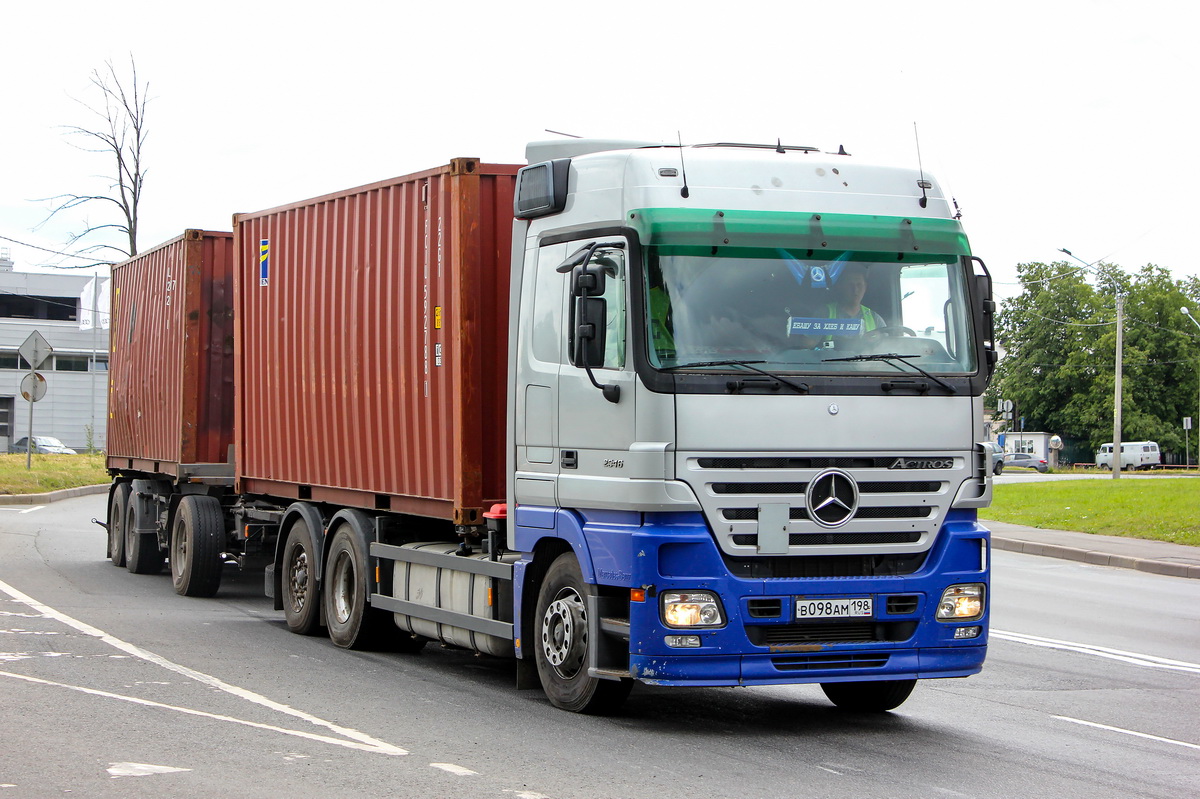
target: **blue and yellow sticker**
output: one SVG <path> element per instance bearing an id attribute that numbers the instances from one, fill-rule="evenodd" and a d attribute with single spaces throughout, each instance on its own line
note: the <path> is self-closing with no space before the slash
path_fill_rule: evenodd
<path id="1" fill-rule="evenodd" d="M 270 243 L 269 239 L 260 239 L 260 246 L 259 260 L 260 268 L 260 286 L 267 286 L 269 282 Z"/>

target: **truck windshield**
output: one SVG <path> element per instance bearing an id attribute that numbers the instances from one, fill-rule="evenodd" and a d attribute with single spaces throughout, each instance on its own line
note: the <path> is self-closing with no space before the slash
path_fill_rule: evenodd
<path id="1" fill-rule="evenodd" d="M 906 362 L 934 375 L 966 375 L 977 371 L 967 284 L 968 269 L 960 256 L 949 253 L 923 255 L 781 247 L 698 248 L 650 245 L 647 249 L 644 290 L 647 313 L 649 363 L 657 369 L 728 370 L 715 361 L 750 360 L 771 371 L 814 374 L 889 373 L 906 370 Z"/>

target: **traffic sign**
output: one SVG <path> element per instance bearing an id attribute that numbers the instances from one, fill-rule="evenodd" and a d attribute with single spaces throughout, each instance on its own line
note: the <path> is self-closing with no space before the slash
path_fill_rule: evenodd
<path id="1" fill-rule="evenodd" d="M 32 369 L 38 369 L 53 352 L 53 348 L 39 332 L 34 330 L 19 348 L 19 353 L 30 365 Z"/>
<path id="2" fill-rule="evenodd" d="M 35 372 L 31 372 L 22 379 L 21 388 L 21 395 L 27 401 L 31 402 L 36 402 L 43 398 L 47 391 L 47 382 L 42 374 Z"/>

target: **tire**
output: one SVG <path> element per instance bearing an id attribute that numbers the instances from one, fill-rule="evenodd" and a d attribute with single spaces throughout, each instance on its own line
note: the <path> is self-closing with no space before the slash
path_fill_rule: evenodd
<path id="1" fill-rule="evenodd" d="M 586 589 L 578 562 L 572 553 L 564 553 L 551 564 L 540 587 L 537 603 L 534 633 L 536 637 L 535 658 L 539 677 L 545 693 L 553 705 L 567 711 L 597 715 L 609 714 L 618 710 L 632 688 L 632 679 L 623 679 L 618 681 L 595 678 L 588 675 L 589 636 L 586 603 Z"/>
<path id="2" fill-rule="evenodd" d="M 126 509 L 130 493 L 130 485 L 126 482 L 121 482 L 114 488 L 110 501 L 108 524 L 108 556 L 114 566 L 123 568 L 126 564 L 124 526 Z"/>
<path id="3" fill-rule="evenodd" d="M 322 590 L 326 624 L 330 639 L 337 646 L 347 649 L 376 649 L 394 627 L 390 613 L 372 607 L 367 603 L 370 592 L 368 554 L 365 544 L 348 521 L 338 526 L 333 536 L 325 563 L 325 577 Z"/>
<path id="4" fill-rule="evenodd" d="M 128 571 L 135 574 L 160 574 L 164 563 L 164 555 L 159 549 L 156 533 L 139 533 L 135 531 L 143 526 L 141 503 L 131 494 L 126 508 L 124 533 L 126 564 Z"/>
<path id="5" fill-rule="evenodd" d="M 321 600 L 320 587 L 317 577 L 317 567 L 316 544 L 308 525 L 303 519 L 297 519 L 288 532 L 281 561 L 281 589 L 285 619 L 289 630 L 300 635 L 316 635 L 320 629 L 320 612 Z"/>
<path id="6" fill-rule="evenodd" d="M 221 556 L 223 548 L 225 531 L 224 520 L 219 500 L 210 496 L 191 495 L 183 497 L 177 509 L 174 524 L 172 528 L 169 558 L 174 591 L 181 596 L 210 597 L 216 594 L 220 586 L 224 564 Z"/>
<path id="7" fill-rule="evenodd" d="M 1103 471 L 1111 471 L 1111 466 L 1107 464 L 1102 464 L 1099 468 Z"/>
<path id="8" fill-rule="evenodd" d="M 1003 462 L 999 462 L 993 467 L 993 472 L 995 476 L 999 476 L 1003 473 L 1004 467 Z"/>
<path id="9" fill-rule="evenodd" d="M 916 679 L 884 681 L 822 683 L 821 688 L 829 699 L 839 708 L 846 711 L 875 713 L 890 711 L 901 705 L 911 695 L 916 683 Z"/>

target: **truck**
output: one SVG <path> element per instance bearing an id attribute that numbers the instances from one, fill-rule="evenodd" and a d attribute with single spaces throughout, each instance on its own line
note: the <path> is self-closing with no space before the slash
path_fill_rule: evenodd
<path id="1" fill-rule="evenodd" d="M 1138 441 L 1134 442 L 1122 442 L 1121 447 L 1121 458 L 1120 469 L 1125 470 L 1149 470 L 1159 468 L 1161 464 L 1161 453 L 1158 443 L 1154 441 Z M 1111 470 L 1113 466 L 1113 456 L 1114 446 L 1112 442 L 1108 442 L 1101 445 L 1100 449 L 1096 453 L 1096 466 L 1103 470 Z"/>
<path id="2" fill-rule="evenodd" d="M 837 707 L 871 712 L 898 708 L 921 679 L 966 677 L 981 671 L 989 635 L 990 535 L 976 517 L 992 496 L 982 397 L 995 365 L 990 275 L 970 247 L 954 207 L 931 175 L 810 147 L 729 143 L 684 146 L 614 140 L 571 139 L 528 144 L 524 166 L 459 158 L 434 169 L 234 218 L 232 234 L 194 231 L 114 268 L 109 455 L 108 557 L 138 574 L 169 568 L 178 594 L 212 596 L 226 568 L 262 568 L 265 591 L 295 634 L 326 634 L 337 647 L 418 651 L 430 641 L 514 660 L 518 688 L 542 688 L 552 705 L 572 712 L 615 713 L 636 683 L 670 686 L 818 684 Z"/>

